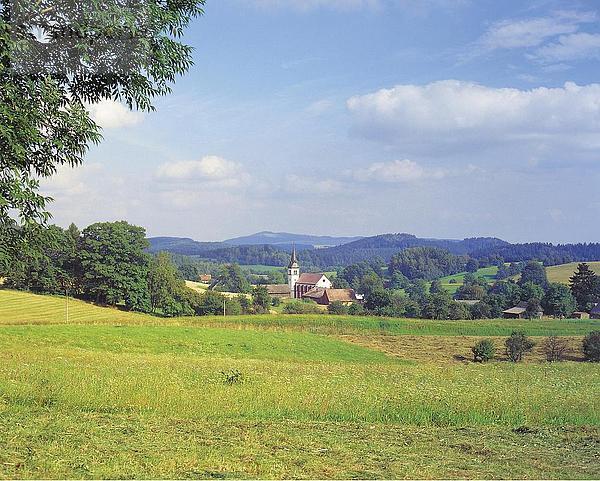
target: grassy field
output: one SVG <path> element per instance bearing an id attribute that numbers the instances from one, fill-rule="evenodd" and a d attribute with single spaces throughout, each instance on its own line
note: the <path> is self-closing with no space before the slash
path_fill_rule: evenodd
<path id="1" fill-rule="evenodd" d="M 453 275 L 444 277 L 440 279 L 442 286 L 452 294 L 456 293 L 459 287 L 464 284 L 464 278 L 466 274 L 465 272 Z M 475 276 L 484 278 L 491 284 L 496 281 L 495 277 L 499 269 L 495 266 L 490 267 L 482 268 L 475 272 Z"/>
<path id="2" fill-rule="evenodd" d="M 555 266 L 551 266 L 546 268 L 547 275 L 550 282 L 554 282 L 559 283 L 568 284 L 571 276 L 574 274 L 577 269 L 579 263 L 571 263 Z M 589 262 L 587 263 L 593 271 L 600 275 L 600 262 Z"/>
<path id="3" fill-rule="evenodd" d="M 582 362 L 544 363 L 538 351 L 525 363 L 515 365 L 502 360 L 483 365 L 468 362 L 469 346 L 481 336 L 495 335 L 499 347 L 508 331 L 521 326 L 535 336 L 554 332 L 571 338 L 574 359 L 580 359 L 581 335 L 600 327 L 600 321 L 484 321 L 444 322 L 343 318 L 324 316 L 273 316 L 166 320 L 96 307 L 71 300 L 72 323 L 64 324 L 64 299 L 0 290 L 0 429 L 0 478 L 499 478 L 599 478 L 597 456 L 600 449 L 600 366 Z"/>

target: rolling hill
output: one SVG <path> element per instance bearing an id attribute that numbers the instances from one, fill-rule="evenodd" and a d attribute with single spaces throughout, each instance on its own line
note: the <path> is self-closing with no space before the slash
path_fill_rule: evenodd
<path id="1" fill-rule="evenodd" d="M 575 262 L 574 263 L 562 264 L 563 265 L 551 266 L 546 268 L 547 275 L 550 282 L 568 284 L 571 276 L 574 274 L 577 269 L 579 263 Z M 587 262 L 591 269 L 596 272 L 596 274 L 600 275 L 600 262 Z"/>
<path id="2" fill-rule="evenodd" d="M 225 244 L 236 245 L 272 245 L 285 247 L 286 249 L 293 244 L 297 246 L 314 247 L 312 248 L 332 247 L 350 243 L 362 239 L 362 237 L 348 237 L 320 236 L 301 234 L 291 234 L 293 233 L 263 231 L 255 234 L 230 239 L 223 241 Z"/>

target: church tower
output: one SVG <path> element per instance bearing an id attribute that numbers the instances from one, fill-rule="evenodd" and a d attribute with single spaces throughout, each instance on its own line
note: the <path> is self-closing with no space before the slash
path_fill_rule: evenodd
<path id="1" fill-rule="evenodd" d="M 295 299 L 295 287 L 298 280 L 300 276 L 300 267 L 296 255 L 296 251 L 295 246 L 293 248 L 290 262 L 288 266 L 288 284 L 290 289 L 291 297 Z"/>

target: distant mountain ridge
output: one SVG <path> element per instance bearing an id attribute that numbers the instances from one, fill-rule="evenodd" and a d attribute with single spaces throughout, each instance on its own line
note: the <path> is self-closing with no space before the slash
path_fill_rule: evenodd
<path id="1" fill-rule="evenodd" d="M 293 244 L 307 246 L 312 246 L 316 248 L 323 247 L 332 247 L 347 244 L 364 238 L 357 235 L 353 237 L 333 236 L 323 236 L 300 234 L 296 234 L 284 232 L 278 232 L 264 231 L 252 235 L 233 238 L 222 242 L 230 245 L 281 245 L 288 246 Z"/>
<path id="2" fill-rule="evenodd" d="M 600 243 L 555 245 L 547 243 L 512 244 L 501 239 L 493 237 L 484 237 L 461 239 L 443 239 L 421 238 L 405 233 L 385 234 L 362 238 L 323 236 L 314 236 L 297 234 L 262 232 L 254 235 L 236 238 L 221 242 L 199 242 L 188 238 L 166 237 L 149 238 L 151 252 L 167 251 L 172 253 L 198 257 L 216 262 L 227 263 L 233 262 L 244 265 L 262 264 L 273 266 L 286 266 L 292 244 L 296 245 L 299 259 L 304 269 L 322 269 L 342 267 L 359 262 L 380 259 L 388 263 L 392 256 L 405 249 L 416 247 L 432 247 L 446 250 L 455 255 L 468 256 L 488 262 L 515 262 L 531 260 L 539 260 L 548 265 L 555 265 L 578 261 L 600 261 Z M 332 242 L 341 243 L 332 247 L 324 247 Z"/>

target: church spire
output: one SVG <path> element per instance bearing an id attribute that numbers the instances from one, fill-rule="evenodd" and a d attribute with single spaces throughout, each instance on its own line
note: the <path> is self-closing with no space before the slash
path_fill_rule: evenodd
<path id="1" fill-rule="evenodd" d="M 300 266 L 299 265 L 297 259 L 296 252 L 295 243 L 293 246 L 291 258 L 288 268 L 292 268 Z"/>

